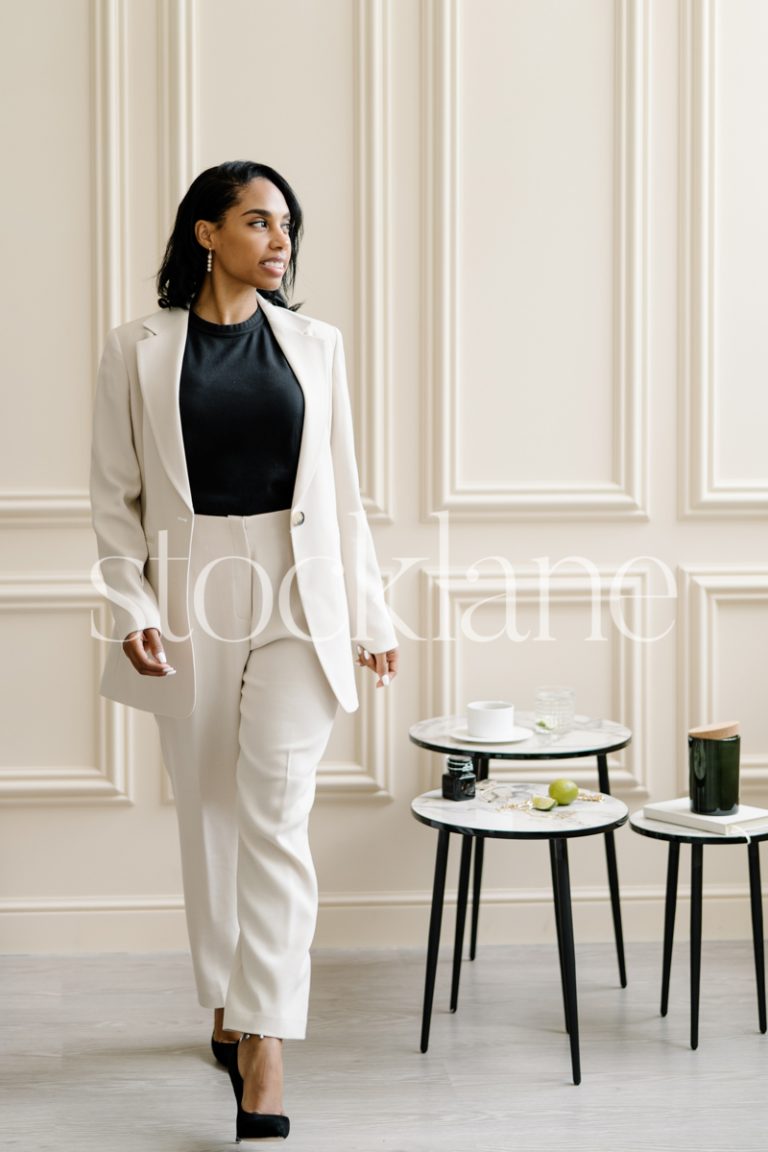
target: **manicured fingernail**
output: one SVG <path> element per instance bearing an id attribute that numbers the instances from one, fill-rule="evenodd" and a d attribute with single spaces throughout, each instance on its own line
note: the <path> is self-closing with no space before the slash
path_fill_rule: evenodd
<path id="1" fill-rule="evenodd" d="M 362 649 L 362 654 L 364 659 L 369 659 L 369 653 L 366 649 Z"/>
<path id="2" fill-rule="evenodd" d="M 169 668 L 165 670 L 164 670 L 163 674 L 164 676 L 175 675 L 177 671 L 173 668 Z"/>
<path id="3" fill-rule="evenodd" d="M 166 656 L 164 652 L 160 651 L 157 655 L 157 657 L 158 661 L 162 663 L 166 663 Z"/>
<path id="4" fill-rule="evenodd" d="M 388 674 L 384 674 L 381 678 L 381 681 L 384 686 L 388 686 L 390 683 L 390 677 Z"/>

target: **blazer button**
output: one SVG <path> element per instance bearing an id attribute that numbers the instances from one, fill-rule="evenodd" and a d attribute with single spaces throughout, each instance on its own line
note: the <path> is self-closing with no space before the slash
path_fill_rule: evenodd
<path id="1" fill-rule="evenodd" d="M 292 513 L 291 522 L 293 526 L 299 526 L 303 524 L 305 520 L 304 512 L 297 510 Z"/>

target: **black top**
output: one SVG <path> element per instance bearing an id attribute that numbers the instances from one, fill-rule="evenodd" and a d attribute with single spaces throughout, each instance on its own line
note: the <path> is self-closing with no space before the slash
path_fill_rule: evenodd
<path id="1" fill-rule="evenodd" d="M 191 311 L 180 379 L 180 415 L 194 512 L 205 515 L 251 515 L 291 508 L 304 418 L 304 394 L 266 319 L 261 307 L 247 320 L 238 324 L 222 325 L 206 321 Z"/>

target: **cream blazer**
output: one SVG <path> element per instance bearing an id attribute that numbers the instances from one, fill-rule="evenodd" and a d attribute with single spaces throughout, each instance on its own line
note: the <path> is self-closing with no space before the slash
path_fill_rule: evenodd
<path id="1" fill-rule="evenodd" d="M 93 523 L 100 557 L 93 571 L 94 583 L 109 602 L 114 623 L 100 685 L 100 694 L 133 707 L 176 717 L 188 716 L 195 707 L 195 669 L 187 599 L 190 550 L 195 521 L 186 464 L 179 408 L 179 385 L 189 314 L 185 309 L 166 309 L 114 329 L 108 336 L 99 368 L 94 411 L 90 487 Z M 342 708 L 350 712 L 358 708 L 353 643 L 378 653 L 392 649 L 398 643 L 384 600 L 381 577 L 360 496 L 341 334 L 332 325 L 277 307 L 257 293 L 260 306 L 305 395 L 304 421 L 290 521 L 298 588 L 311 637 L 324 672 Z M 167 657 L 177 675 L 160 678 L 139 675 L 123 652 L 121 642 L 129 632 L 150 627 L 160 628 Z"/>

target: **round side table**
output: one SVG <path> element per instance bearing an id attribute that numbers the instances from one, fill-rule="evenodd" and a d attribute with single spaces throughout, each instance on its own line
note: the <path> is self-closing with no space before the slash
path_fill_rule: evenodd
<path id="1" fill-rule="evenodd" d="M 626 822 L 629 810 L 623 803 L 607 795 L 601 795 L 598 801 L 577 800 L 572 805 L 547 812 L 504 807 L 504 800 L 490 802 L 481 797 L 459 802 L 443 799 L 440 791 L 430 791 L 413 800 L 411 807 L 415 819 L 437 830 L 438 835 L 428 942 L 420 1051 L 427 1052 L 441 927 L 450 834 L 462 836 L 462 844 L 451 1008 L 455 1011 L 459 967 L 455 958 L 460 960 L 469 873 L 469 847 L 474 839 L 479 844 L 487 838 L 549 841 L 553 895 L 566 1029 L 569 1033 L 573 1079 L 575 1085 L 581 1081 L 575 961 L 567 840 L 612 831 Z M 514 784 L 513 802 L 520 805 L 537 790 L 534 784 Z"/>
<path id="2" fill-rule="evenodd" d="M 630 826 L 635 833 L 669 843 L 666 889 L 661 999 L 661 1016 L 667 1015 L 677 895 L 680 845 L 691 845 L 690 971 L 690 1047 L 695 1050 L 698 1046 L 698 1028 L 701 962 L 703 872 L 703 850 L 705 845 L 726 846 L 736 844 L 747 844 L 749 872 L 753 939 L 760 1032 L 766 1033 L 766 1005 L 762 899 L 759 852 L 759 843 L 768 839 L 768 829 L 745 836 L 712 834 L 647 818 L 639 812 L 630 817 Z"/>
<path id="3" fill-rule="evenodd" d="M 563 760 L 592 757 L 597 759 L 598 785 L 601 793 L 611 795 L 607 760 L 608 754 L 626 747 L 633 737 L 629 728 L 611 721 L 578 716 L 571 731 L 552 741 L 534 733 L 535 719 L 532 712 L 516 712 L 516 724 L 533 730 L 530 738 L 516 743 L 477 743 L 467 738 L 465 717 L 461 715 L 446 715 L 420 721 L 409 729 L 409 739 L 417 746 L 448 755 L 461 754 L 471 758 L 477 780 L 488 779 L 490 760 Z M 613 830 L 609 829 L 604 834 L 611 905 L 621 988 L 627 984 L 617 863 Z M 472 913 L 469 958 L 474 961 L 476 952 L 484 854 L 484 840 L 477 837 L 474 847 L 475 854 L 472 893 Z M 465 846 L 469 853 L 473 845 L 470 838 Z"/>

